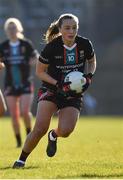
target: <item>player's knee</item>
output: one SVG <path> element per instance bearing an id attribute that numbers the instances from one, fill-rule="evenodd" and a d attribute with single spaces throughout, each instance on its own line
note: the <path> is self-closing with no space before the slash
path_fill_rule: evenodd
<path id="1" fill-rule="evenodd" d="M 29 116 L 30 116 L 30 112 L 29 111 L 25 109 L 25 111 L 24 109 L 21 113 L 22 117 L 26 117 L 25 118 Z"/>
<path id="2" fill-rule="evenodd" d="M 61 129 L 60 132 L 61 137 L 67 137 L 72 133 L 73 129 L 69 128 L 71 129 Z"/>

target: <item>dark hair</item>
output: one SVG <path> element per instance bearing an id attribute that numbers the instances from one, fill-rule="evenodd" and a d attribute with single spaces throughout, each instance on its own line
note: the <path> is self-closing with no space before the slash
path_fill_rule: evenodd
<path id="1" fill-rule="evenodd" d="M 75 15 L 71 14 L 63 14 L 59 17 L 60 18 L 52 23 L 51 24 L 46 32 L 45 37 L 45 42 L 48 43 L 52 41 L 54 39 L 60 35 L 59 30 L 59 29 L 61 26 L 63 22 L 63 20 L 68 19 L 74 19 L 77 24 L 78 27 L 79 21 L 78 19 Z"/>

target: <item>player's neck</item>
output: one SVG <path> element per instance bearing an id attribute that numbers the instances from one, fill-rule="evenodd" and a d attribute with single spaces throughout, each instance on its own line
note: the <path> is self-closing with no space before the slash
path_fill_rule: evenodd
<path id="1" fill-rule="evenodd" d="M 14 43 L 18 41 L 18 38 L 16 36 L 15 38 L 11 38 L 10 41 Z"/>
<path id="2" fill-rule="evenodd" d="M 63 41 L 64 45 L 69 46 L 67 47 L 72 47 L 75 43 L 75 41 L 66 41 L 64 38 Z"/>

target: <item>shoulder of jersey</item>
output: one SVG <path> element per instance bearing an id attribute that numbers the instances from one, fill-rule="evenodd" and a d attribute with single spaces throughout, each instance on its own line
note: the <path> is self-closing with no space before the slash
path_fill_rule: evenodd
<path id="1" fill-rule="evenodd" d="M 22 38 L 24 39 L 18 39 L 22 42 L 27 43 L 32 43 L 31 40 L 30 40 L 26 38 Z"/>
<path id="2" fill-rule="evenodd" d="M 76 35 L 76 40 L 81 43 L 82 41 L 84 43 L 85 41 L 85 43 L 89 41 L 89 39 L 85 37 L 83 37 L 79 35 L 77 37 Z"/>
<path id="3" fill-rule="evenodd" d="M 9 41 L 8 39 L 0 43 L 1 46 L 5 46 L 8 45 Z"/>
<path id="4" fill-rule="evenodd" d="M 50 42 L 49 41 L 48 45 L 53 45 L 57 44 L 62 43 L 61 36 L 58 36 L 58 37 L 54 39 Z"/>

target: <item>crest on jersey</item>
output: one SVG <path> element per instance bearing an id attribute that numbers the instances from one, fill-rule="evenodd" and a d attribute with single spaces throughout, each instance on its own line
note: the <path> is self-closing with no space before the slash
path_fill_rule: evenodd
<path id="1" fill-rule="evenodd" d="M 80 50 L 80 58 L 83 58 L 84 56 L 84 50 Z"/>

